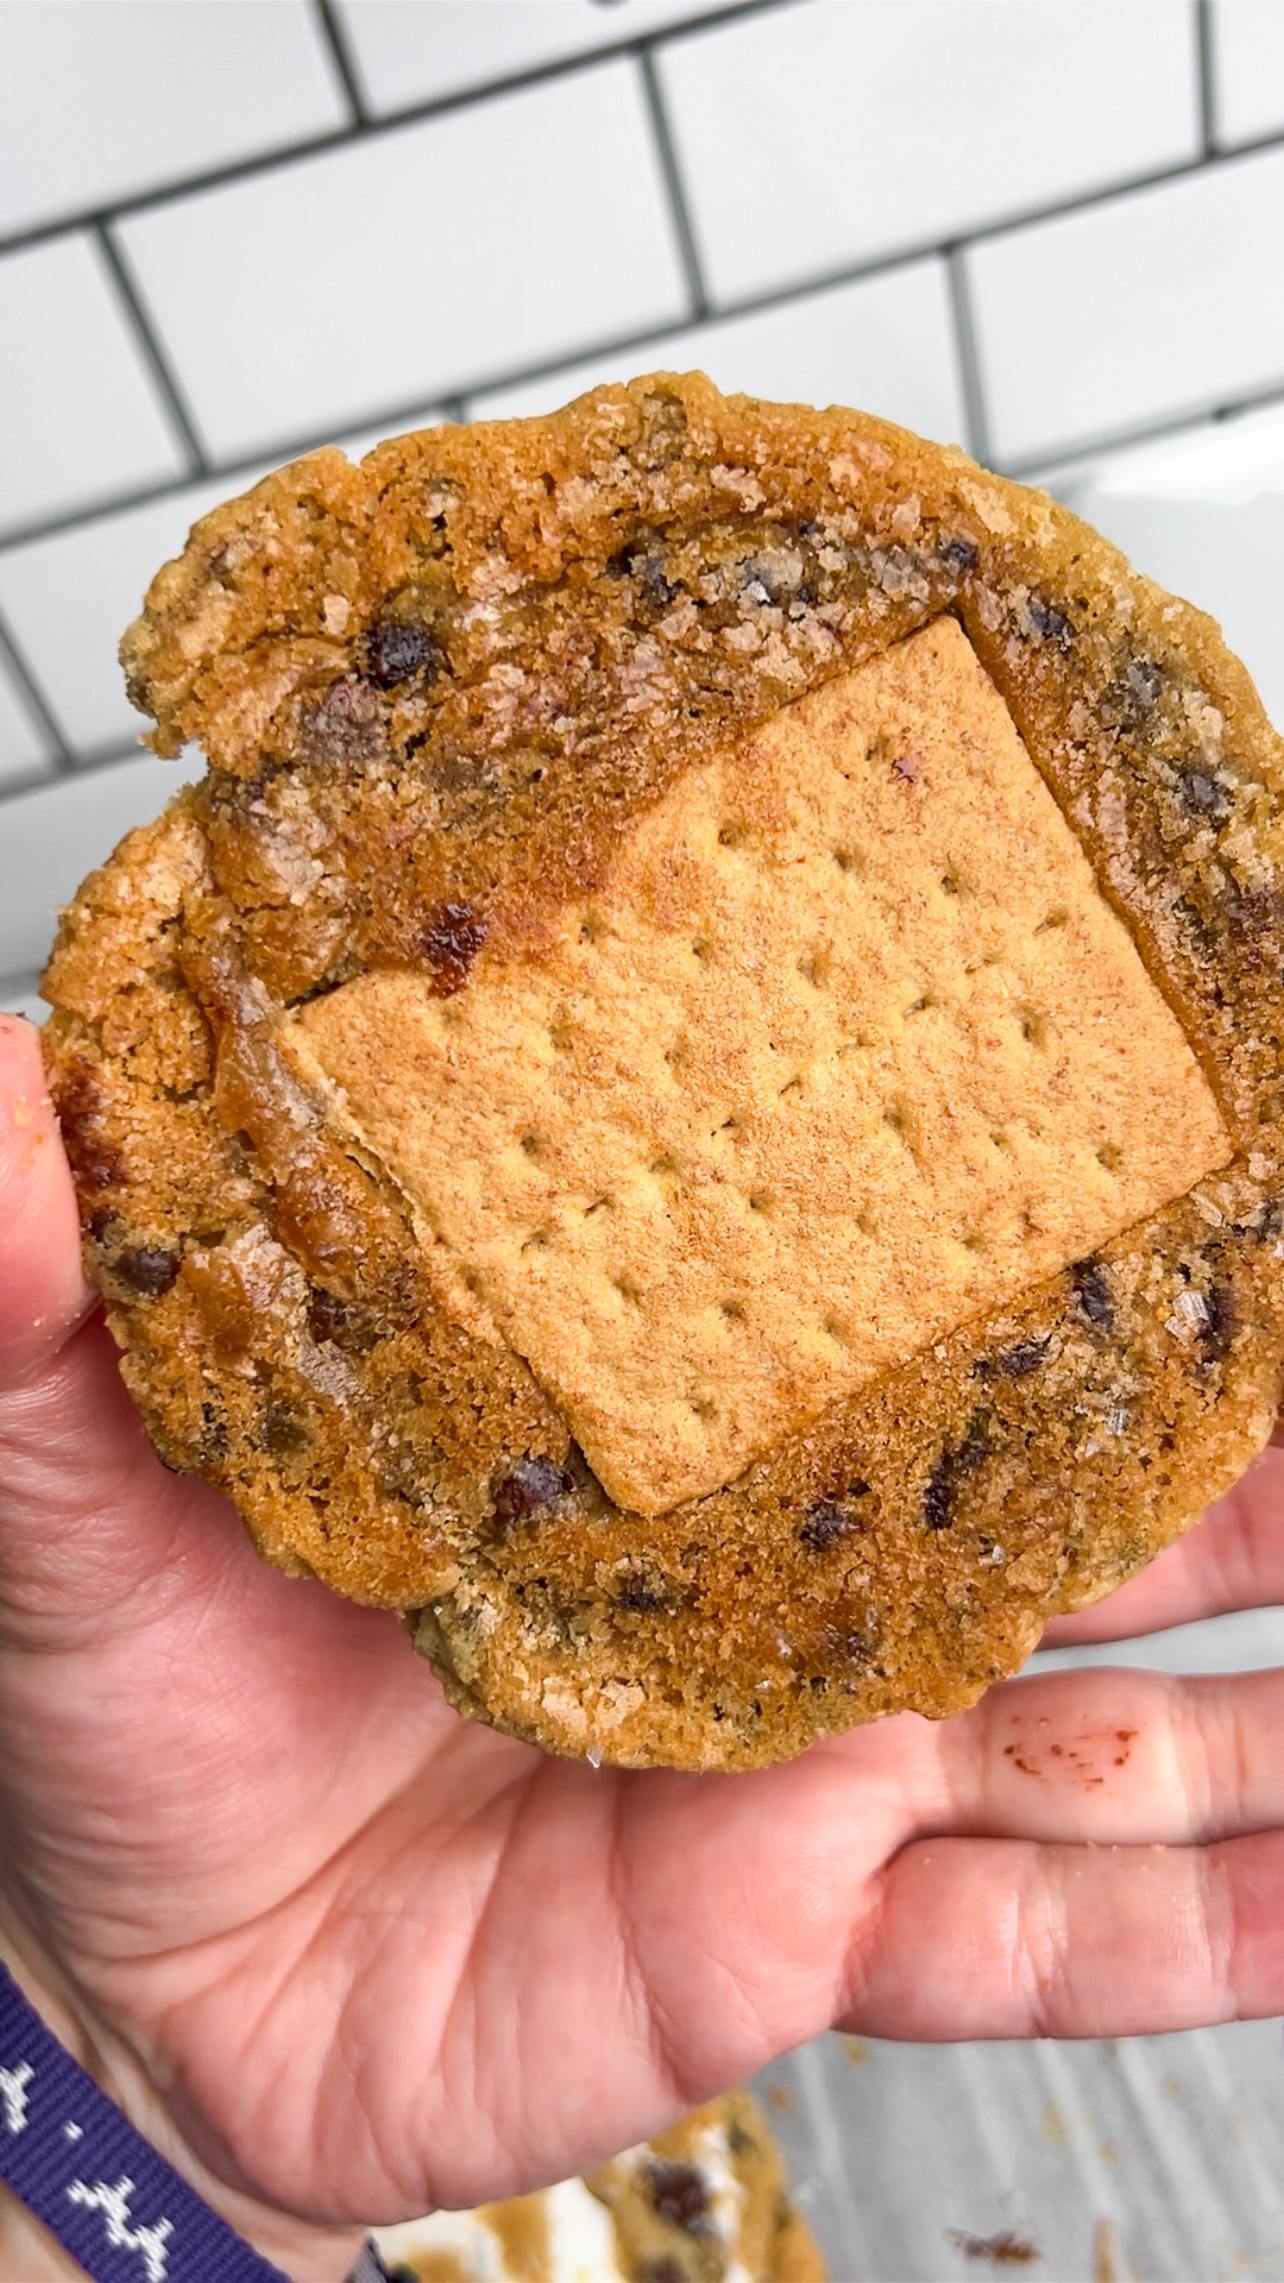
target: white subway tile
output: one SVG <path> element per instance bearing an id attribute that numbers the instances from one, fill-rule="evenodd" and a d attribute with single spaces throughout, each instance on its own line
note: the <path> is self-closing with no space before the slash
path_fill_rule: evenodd
<path id="1" fill-rule="evenodd" d="M 139 611 L 146 588 L 163 563 L 181 550 L 192 523 L 220 502 L 248 488 L 266 470 L 257 467 L 240 476 L 186 489 L 151 503 L 0 552 L 0 608 L 67 737 L 76 749 L 89 751 L 140 736 L 146 724 L 127 702 L 117 651 L 122 633 Z"/>
<path id="2" fill-rule="evenodd" d="M 1198 119 L 1191 11 L 1183 0 L 934 0 L 806 0 L 687 37 L 662 51 L 659 66 L 708 280 L 715 297 L 725 300 L 920 243 L 1196 155 Z"/>
<path id="3" fill-rule="evenodd" d="M 1175 416 L 1284 379 L 1284 299 L 1279 290 L 1279 247 L 1284 234 L 1284 156 L 1284 151 L 1248 157 L 983 243 L 968 255 L 994 451 L 1002 461 L 1018 462 L 1169 415 Z"/>
<path id="4" fill-rule="evenodd" d="M 947 441 L 963 436 L 964 420 L 944 265 L 932 257 L 851 285 L 803 297 L 741 317 L 690 328 L 610 357 L 585 361 L 539 379 L 473 399 L 468 409 L 475 419 L 521 416 L 555 409 L 590 387 L 656 369 L 705 371 L 724 392 L 741 391 L 774 400 L 849 404 Z"/>
<path id="5" fill-rule="evenodd" d="M 364 89 L 373 108 L 385 112 L 458 92 L 644 34 L 711 12 L 712 0 L 616 0 L 612 6 L 597 0 L 414 0 L 338 0 Z"/>
<path id="6" fill-rule="evenodd" d="M 220 0 L 7 0 L 0 8 L 0 229 L 14 229 L 128 195 L 339 126 L 348 115 L 331 64 L 305 0 L 255 0 L 255 5 L 229 5 Z"/>
<path id="7" fill-rule="evenodd" d="M 56 909 L 70 900 L 84 875 L 104 861 L 126 830 L 158 814 L 182 783 L 201 771 L 198 762 L 164 762 L 149 757 L 54 779 L 44 786 L 6 800 L 0 808 L 0 974 L 9 975 L 41 966 L 52 939 Z"/>
<path id="8" fill-rule="evenodd" d="M 46 765 L 50 758 L 45 734 L 32 717 L 20 690 L 0 660 L 0 795 L 7 782 L 30 775 Z M 0 809 L 0 838 L 4 837 L 3 812 Z"/>
<path id="9" fill-rule="evenodd" d="M 609 63 L 141 214 L 124 226 L 122 235 L 209 441 L 219 453 L 258 449 L 274 439 L 367 420 L 386 404 L 421 403 L 483 378 L 681 314 L 684 290 L 639 72 L 626 60 Z"/>
<path id="10" fill-rule="evenodd" d="M 1225 147 L 1284 129 L 1284 7 L 1279 0 L 1214 0 L 1212 49 L 1215 127 L 1218 142 Z"/>
<path id="11" fill-rule="evenodd" d="M 181 455 L 96 244 L 78 234 L 44 243 L 0 260 L 0 338 L 9 348 L 0 360 L 0 525 L 10 527 L 182 472 Z"/>

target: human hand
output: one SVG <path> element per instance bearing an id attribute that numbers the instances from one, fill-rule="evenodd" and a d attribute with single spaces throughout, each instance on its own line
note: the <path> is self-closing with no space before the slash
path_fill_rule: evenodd
<path id="1" fill-rule="evenodd" d="M 1284 1675 L 1185 1682 L 1131 1670 L 1037 1675 L 996 1689 L 969 1715 L 935 1726 L 909 1714 L 820 1743 L 794 1764 L 739 1777 L 614 1771 L 559 1761 L 456 1717 L 390 1615 L 353 1607 L 263 1565 L 227 1503 L 202 1483 L 166 1473 L 150 1449 L 80 1279 L 74 1202 L 29 1026 L 0 1017 L 0 1728 L 4 1734 L 0 1919 L 20 1970 L 60 2027 L 70 2015 L 114 2094 L 229 2217 L 294 2275 L 331 2283 L 353 2257 L 361 2223 L 502 2195 L 586 2167 L 830 2024 L 901 2038 L 1124 2034 L 1276 2011 L 1284 2002 L 1284 1764 L 1276 1747 Z M 1284 1454 L 1269 1453 L 1194 1534 L 1102 1607 L 1056 1626 L 1057 1638 L 1105 1638 L 1284 1597 Z"/>

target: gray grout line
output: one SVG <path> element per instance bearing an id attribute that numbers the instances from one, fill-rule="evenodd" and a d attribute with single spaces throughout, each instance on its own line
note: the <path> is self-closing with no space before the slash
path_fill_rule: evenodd
<path id="1" fill-rule="evenodd" d="M 181 198 L 304 161 L 326 152 L 485 103 L 490 99 L 604 66 L 638 50 L 637 34 L 627 34 L 609 45 L 564 57 L 467 88 L 367 117 L 361 124 L 329 129 L 185 177 L 181 176 L 102 206 L 76 210 L 0 235 L 0 256 L 59 236 L 146 211 Z M 765 10 L 804 4 L 803 0 L 731 0 L 729 4 L 666 28 L 650 44 L 676 44 L 693 35 Z"/>
<path id="2" fill-rule="evenodd" d="M 1216 59 L 1211 0 L 1193 0 L 1197 77 L 1202 147 L 1205 161 L 1215 157 L 1218 149 Z"/>
<path id="3" fill-rule="evenodd" d="M 638 60 L 659 161 L 666 189 L 672 223 L 687 286 L 692 320 L 703 321 L 711 310 L 689 206 L 682 179 L 678 155 L 667 112 L 652 47 L 648 44 L 639 47 Z"/>
<path id="4" fill-rule="evenodd" d="M 97 224 L 95 234 L 127 317 L 176 436 L 188 461 L 189 474 L 194 477 L 207 475 L 211 462 L 198 433 L 194 418 L 128 260 L 108 221 Z"/>
<path id="5" fill-rule="evenodd" d="M 369 125 L 371 114 L 362 84 L 358 64 L 347 29 L 339 14 L 335 0 L 311 0 L 312 10 L 323 42 L 347 103 L 351 125 L 364 128 Z"/>
<path id="6" fill-rule="evenodd" d="M 972 456 L 983 464 L 990 464 L 989 427 L 977 334 L 966 267 L 966 248 L 956 244 L 945 251 L 947 282 L 967 431 L 967 446 Z"/>
<path id="7" fill-rule="evenodd" d="M 9 669 L 10 675 L 30 713 L 51 744 L 53 768 L 60 772 L 69 771 L 73 765 L 73 749 L 38 679 L 4 617 L 0 614 L 0 657 Z"/>
<path id="8" fill-rule="evenodd" d="M 1238 417 L 1284 403 L 1284 378 L 1231 398 L 1209 401 L 1118 430 L 1101 432 L 1094 437 L 999 465 L 999 471 L 1019 482 L 1035 481 L 1043 470 L 1054 470 L 1089 460 L 1103 453 L 1112 453 Z"/>

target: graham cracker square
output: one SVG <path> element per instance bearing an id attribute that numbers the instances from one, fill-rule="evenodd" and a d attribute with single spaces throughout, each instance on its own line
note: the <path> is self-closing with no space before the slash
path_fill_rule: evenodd
<path id="1" fill-rule="evenodd" d="M 680 780 L 623 840 L 606 881 L 535 953 L 484 952 L 459 995 L 442 1000 L 420 973 L 370 973 L 302 1008 L 285 1035 L 301 1071 L 330 1088 L 335 1129 L 382 1162 L 407 1196 L 446 1303 L 525 1357 L 618 1505 L 651 1515 L 720 1487 L 821 1412 L 966 1319 L 1016 1296 L 1185 1191 L 1233 1154 L 1218 1107 L 1193 1055 L 957 622 L 943 617 L 874 660 L 807 695 Z"/>

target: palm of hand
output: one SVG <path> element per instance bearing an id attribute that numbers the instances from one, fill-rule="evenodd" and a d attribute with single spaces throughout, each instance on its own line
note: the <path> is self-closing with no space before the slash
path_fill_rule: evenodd
<path id="1" fill-rule="evenodd" d="M 0 1524 L 0 1719 L 6 1735 L 4 1904 L 88 2010 L 140 2054 L 178 2129 L 212 2172 L 268 2204 L 317 2220 L 371 2219 L 493 2196 L 572 2171 L 655 2129 L 666 2116 L 836 2021 L 902 2037 L 1120 2032 L 1272 2010 L 1281 2003 L 1284 1773 L 1270 1743 L 1284 1688 L 1277 1675 L 1191 1685 L 1133 1672 L 1051 1675 L 997 1689 L 972 1715 L 936 1728 L 909 1716 L 820 1745 L 794 1765 L 739 1778 L 617 1773 L 561 1762 L 456 1719 L 392 1620 L 266 1570 L 215 1493 L 163 1471 L 147 1446 L 97 1322 L 66 1336 L 82 1306 L 68 1178 L 49 1130 L 30 1033 L 0 1031 Z M 1061 1628 L 1102 1637 L 1278 1595 L 1279 1461 L 1264 1459 L 1210 1522 L 1099 1613 Z"/>

